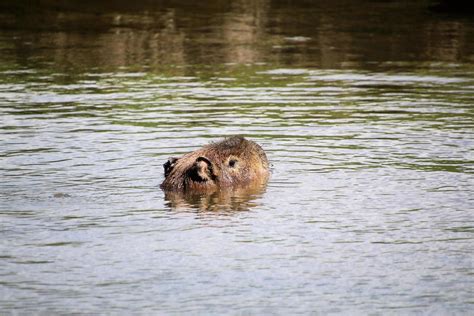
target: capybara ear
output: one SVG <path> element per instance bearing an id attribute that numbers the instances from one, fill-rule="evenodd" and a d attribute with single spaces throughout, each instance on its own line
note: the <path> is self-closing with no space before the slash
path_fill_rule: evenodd
<path id="1" fill-rule="evenodd" d="M 208 158 L 201 156 L 196 159 L 194 166 L 195 166 L 196 175 L 200 178 L 197 180 L 201 181 L 214 180 L 216 176 L 215 173 L 214 167 L 211 161 Z"/>
<path id="2" fill-rule="evenodd" d="M 166 163 L 164 165 L 163 163 L 164 173 L 165 177 L 167 177 L 170 173 L 173 168 L 178 160 L 180 159 L 175 157 L 170 157 Z"/>
<path id="3" fill-rule="evenodd" d="M 212 163 L 211 162 L 208 158 L 201 156 L 197 158 L 196 161 L 197 162 L 204 161 L 208 166 L 212 167 Z"/>

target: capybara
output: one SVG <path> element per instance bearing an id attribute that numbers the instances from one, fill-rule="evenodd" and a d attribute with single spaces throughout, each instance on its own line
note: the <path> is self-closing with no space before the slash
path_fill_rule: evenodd
<path id="1" fill-rule="evenodd" d="M 269 164 L 265 153 L 261 147 L 254 142 L 239 136 L 234 136 L 225 139 L 219 142 L 209 144 L 197 150 L 184 155 L 179 158 L 170 158 L 164 165 L 165 179 L 161 185 L 162 190 L 210 192 L 222 189 L 250 186 L 256 183 L 265 183 L 269 175 Z"/>

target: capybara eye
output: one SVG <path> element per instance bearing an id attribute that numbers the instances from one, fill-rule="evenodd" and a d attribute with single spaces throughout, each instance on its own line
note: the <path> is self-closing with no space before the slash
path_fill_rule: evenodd
<path id="1" fill-rule="evenodd" d="M 237 162 L 237 160 L 235 159 L 230 159 L 228 164 L 230 165 L 228 166 L 232 168 L 236 166 Z"/>

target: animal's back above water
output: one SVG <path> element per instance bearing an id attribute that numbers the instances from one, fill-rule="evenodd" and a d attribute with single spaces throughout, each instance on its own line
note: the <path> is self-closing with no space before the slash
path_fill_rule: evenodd
<path id="1" fill-rule="evenodd" d="M 197 191 L 213 191 L 220 188 L 226 188 L 250 186 L 266 182 L 269 175 L 269 164 L 265 153 L 261 147 L 254 142 L 238 136 L 234 136 L 219 142 L 209 144 L 198 150 L 189 153 L 177 158 L 170 158 L 164 165 L 165 179 L 161 185 L 161 189 L 168 190 Z"/>

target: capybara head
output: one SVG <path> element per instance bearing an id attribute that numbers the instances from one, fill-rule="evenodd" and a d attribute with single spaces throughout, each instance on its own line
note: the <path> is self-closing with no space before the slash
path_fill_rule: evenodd
<path id="1" fill-rule="evenodd" d="M 267 158 L 262 148 L 254 142 L 239 136 L 233 136 L 222 141 L 209 144 L 196 151 L 186 154 L 179 158 L 170 158 L 164 165 L 165 179 L 161 185 L 161 189 L 168 190 L 197 191 L 205 192 L 214 191 L 221 188 L 227 188 L 248 186 L 259 182 L 264 183 L 268 179 L 269 171 L 269 166 Z"/>

